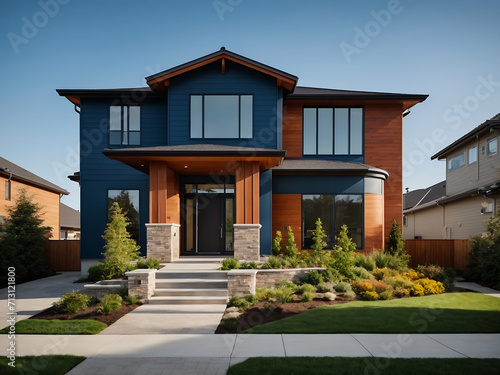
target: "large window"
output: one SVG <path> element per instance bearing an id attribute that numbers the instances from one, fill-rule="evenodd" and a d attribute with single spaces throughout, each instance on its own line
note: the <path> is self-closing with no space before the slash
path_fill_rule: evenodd
<path id="1" fill-rule="evenodd" d="M 477 146 L 473 146 L 473 147 L 468 148 L 468 164 L 473 164 L 471 163 L 477 162 Z"/>
<path id="2" fill-rule="evenodd" d="M 140 132 L 141 128 L 140 123 L 140 106 L 110 106 L 109 138 L 109 145 L 140 145 L 141 142 L 140 137 Z"/>
<path id="3" fill-rule="evenodd" d="M 448 170 L 451 171 L 455 170 L 456 169 L 465 165 L 465 153 L 463 152 L 453 157 L 448 160 Z"/>
<path id="4" fill-rule="evenodd" d="M 113 203 L 117 202 L 130 221 L 130 224 L 127 228 L 131 236 L 134 240 L 139 241 L 139 194 L 139 190 L 108 190 L 108 220 L 110 219 L 113 211 Z"/>
<path id="5" fill-rule="evenodd" d="M 497 141 L 497 137 L 488 140 L 487 145 L 487 156 L 489 157 L 497 154 L 497 146 L 498 148 Z"/>
<path id="6" fill-rule="evenodd" d="M 327 236 L 325 239 L 328 248 L 333 248 L 336 237 L 339 233 L 343 224 L 347 225 L 349 230 L 348 234 L 357 245 L 358 249 L 362 247 L 363 243 L 363 198 L 361 194 L 316 194 L 312 195 L 302 195 L 303 225 L 303 248 L 307 249 L 311 248 L 313 233 L 317 219 L 320 218 L 323 224 L 323 228 Z"/>
<path id="7" fill-rule="evenodd" d="M 303 151 L 304 155 L 363 155 L 363 108 L 303 108 Z"/>
<path id="8" fill-rule="evenodd" d="M 190 129 L 191 138 L 219 139 L 224 138 L 230 139 L 247 138 L 253 138 L 253 95 L 191 95 L 190 112 Z"/>

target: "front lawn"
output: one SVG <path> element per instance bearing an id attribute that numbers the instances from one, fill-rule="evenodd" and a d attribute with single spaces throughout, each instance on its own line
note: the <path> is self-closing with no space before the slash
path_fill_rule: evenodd
<path id="1" fill-rule="evenodd" d="M 500 359 L 443 358 L 418 358 L 404 359 L 400 358 L 394 359 L 388 358 L 360 357 L 349 358 L 343 357 L 272 357 L 260 358 L 251 358 L 241 363 L 230 367 L 227 373 L 229 375 L 244 375 L 257 374 L 261 375 L 272 374 L 302 375 L 307 374 L 315 375 L 324 374 L 349 375 L 353 374 L 416 375 L 426 374 L 431 375 L 467 375 L 472 374 L 476 375 L 497 373 L 500 366 Z"/>
<path id="2" fill-rule="evenodd" d="M 93 320 L 47 320 L 25 319 L 16 323 L 16 334 L 66 334 L 70 335 L 83 334 L 97 334 L 108 326 L 104 323 Z M 9 326 L 0 330 L 1 335 L 9 332 Z"/>
<path id="3" fill-rule="evenodd" d="M 500 299 L 477 293 L 467 292 L 398 299 L 385 301 L 359 301 L 338 305 L 319 307 L 288 318 L 254 327 L 245 331 L 245 333 L 294 333 L 305 334 L 338 333 L 399 333 L 403 332 L 412 333 L 500 333 Z"/>
<path id="4" fill-rule="evenodd" d="M 43 375 L 62 375 L 66 373 L 85 359 L 86 357 L 69 355 L 46 355 L 42 356 L 32 356 L 16 357 L 15 363 L 15 367 L 9 366 L 8 363 L 10 362 L 9 358 L 4 356 L 0 357 L 0 373 L 4 375 L 32 374 Z"/>

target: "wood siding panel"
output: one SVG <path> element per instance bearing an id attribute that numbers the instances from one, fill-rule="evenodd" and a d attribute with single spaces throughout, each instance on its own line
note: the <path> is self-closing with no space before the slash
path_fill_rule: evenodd
<path id="1" fill-rule="evenodd" d="M 244 177 L 245 175 L 244 170 L 244 166 L 240 162 L 240 166 L 236 169 L 235 173 L 236 187 L 236 224 L 245 224 L 245 181 Z"/>
<path id="2" fill-rule="evenodd" d="M 170 169 L 167 169 L 167 194 L 166 207 L 167 223 L 171 223 L 180 224 L 180 205 L 179 182 L 179 177 L 177 173 Z"/>
<path id="3" fill-rule="evenodd" d="M 167 223 L 167 164 L 163 162 L 151 162 L 150 165 L 150 223 Z"/>
<path id="4" fill-rule="evenodd" d="M 255 161 L 252 165 L 252 194 L 252 224 L 259 224 L 259 210 L 260 202 L 259 198 L 260 192 L 260 175 L 259 166 Z"/>
<path id="5" fill-rule="evenodd" d="M 364 250 L 369 251 L 380 249 L 384 249 L 384 197 L 380 194 L 364 194 L 364 217 L 365 229 L 364 231 L 365 235 Z"/>
<path id="6" fill-rule="evenodd" d="M 282 141 L 283 145 L 282 149 L 287 150 L 286 158 L 302 158 L 302 108 L 303 104 L 299 102 L 286 101 L 284 106 L 283 115 L 283 139 Z"/>
<path id="7" fill-rule="evenodd" d="M 76 240 L 51 240 L 46 244 L 43 255 L 48 267 L 53 271 L 81 271 L 80 248 L 80 241 Z"/>
<path id="8" fill-rule="evenodd" d="M 297 246 L 300 250 L 302 247 L 302 225 L 301 210 L 302 198 L 301 194 L 273 194 L 272 199 L 272 226 L 273 234 L 272 232 L 273 239 L 277 230 L 282 232 L 283 239 L 282 243 L 285 247 L 287 240 L 287 231 L 282 228 L 291 226 L 294 234 Z"/>
<path id="9" fill-rule="evenodd" d="M 240 166 L 236 170 L 236 224 L 259 224 L 259 166 L 258 162 L 240 162 Z"/>
<path id="10" fill-rule="evenodd" d="M 26 189 L 27 195 L 33 197 L 33 201 L 41 206 L 41 210 L 43 225 L 48 226 L 52 228 L 51 235 L 51 240 L 59 240 L 60 236 L 60 197 L 58 193 L 51 192 L 46 190 L 17 181 L 11 179 L 11 200 L 5 200 L 5 183 L 8 179 L 2 176 L 0 179 L 0 216 L 8 217 L 8 213 L 7 209 L 11 207 L 15 206 L 17 200 L 22 189 Z"/>
<path id="11" fill-rule="evenodd" d="M 387 105 L 376 105 L 370 104 L 365 106 L 365 164 L 377 167 L 385 170 L 389 172 L 390 176 L 385 182 L 384 189 L 384 199 L 385 203 L 384 212 L 384 227 L 385 241 L 387 242 L 393 220 L 396 219 L 401 226 L 402 220 L 402 135 L 402 115 L 403 109 L 401 104 Z"/>

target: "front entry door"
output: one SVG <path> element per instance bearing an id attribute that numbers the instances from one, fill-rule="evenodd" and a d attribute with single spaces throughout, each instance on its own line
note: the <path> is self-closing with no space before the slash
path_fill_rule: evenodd
<path id="1" fill-rule="evenodd" d="M 198 201 L 198 253 L 203 254 L 221 254 L 224 250 L 224 197 L 220 196 L 211 196 L 207 195 Z"/>

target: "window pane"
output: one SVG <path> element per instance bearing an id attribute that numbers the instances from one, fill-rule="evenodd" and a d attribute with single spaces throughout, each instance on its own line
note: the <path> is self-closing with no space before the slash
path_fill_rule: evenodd
<path id="1" fill-rule="evenodd" d="M 226 243 L 225 247 L 225 251 L 230 252 L 234 251 L 233 246 L 233 226 L 234 220 L 233 215 L 234 209 L 233 211 L 234 199 L 232 198 L 227 198 L 226 201 L 226 210 L 225 237 Z"/>
<path id="2" fill-rule="evenodd" d="M 192 199 L 186 199 L 186 218 L 185 216 L 186 224 L 186 246 L 185 248 L 187 252 L 195 252 L 194 229 L 194 207 L 193 202 L 195 201 L 191 198 Z"/>
<path id="3" fill-rule="evenodd" d="M 132 238 L 137 241 L 139 240 L 139 190 L 108 190 L 108 220 L 110 219 L 113 211 L 113 203 L 117 201 L 119 205 L 123 210 L 131 223 L 126 229 L 130 232 Z"/>
<path id="4" fill-rule="evenodd" d="M 138 106 L 130 106 L 129 109 L 129 130 L 132 131 L 140 131 L 140 107 Z"/>
<path id="5" fill-rule="evenodd" d="M 140 132 L 129 132 L 129 145 L 140 145 Z"/>
<path id="6" fill-rule="evenodd" d="M 448 167 L 449 171 L 451 171 L 465 165 L 465 154 L 463 151 L 462 153 L 452 158 L 448 161 Z"/>
<path id="7" fill-rule="evenodd" d="M 185 184 L 185 192 L 188 193 L 195 193 L 197 192 L 196 185 L 197 184 Z"/>
<path id="8" fill-rule="evenodd" d="M 468 149 L 468 163 L 471 164 L 477 161 L 477 147 L 475 146 Z"/>
<path id="9" fill-rule="evenodd" d="M 333 154 L 333 108 L 318 108 L 318 154 L 327 154 L 329 155 Z"/>
<path id="10" fill-rule="evenodd" d="M 240 138 L 252 138 L 253 136 L 252 126 L 253 122 L 253 97 L 250 95 L 243 95 L 240 97 L 241 105 L 240 117 L 241 125 L 241 131 Z"/>
<path id="11" fill-rule="evenodd" d="M 312 154 L 316 154 L 316 108 L 304 108 L 303 113 L 303 134 L 304 154 L 308 155 Z"/>
<path id="12" fill-rule="evenodd" d="M 191 138 L 203 138 L 202 127 L 202 95 L 191 95 L 191 106 L 190 110 L 191 122 Z"/>
<path id="13" fill-rule="evenodd" d="M 204 138 L 239 138 L 239 98 L 235 95 L 208 95 L 204 97 Z"/>
<path id="14" fill-rule="evenodd" d="M 110 131 L 117 130 L 121 131 L 121 111 L 122 107 L 120 106 L 110 106 Z"/>
<path id="15" fill-rule="evenodd" d="M 349 117 L 349 112 L 348 108 L 336 108 L 335 111 L 335 155 L 347 155 L 349 150 L 348 149 L 349 144 L 348 143 Z"/>
<path id="16" fill-rule="evenodd" d="M 497 138 L 492 138 L 494 139 L 489 140 L 487 146 L 487 154 L 488 156 L 493 155 L 497 153 Z"/>
<path id="17" fill-rule="evenodd" d="M 226 187 L 226 193 L 234 193 L 235 189 L 235 185 L 233 184 L 226 184 L 225 189 Z"/>
<path id="18" fill-rule="evenodd" d="M 327 247 L 331 248 L 333 244 L 331 232 L 332 225 L 333 205 L 333 195 L 326 194 L 324 195 L 303 195 L 303 248 L 310 249 L 313 242 L 312 241 L 313 231 L 315 228 L 315 223 L 319 217 L 322 222 L 323 229 L 327 235 L 327 237 L 323 239 L 327 242 Z"/>
<path id="19" fill-rule="evenodd" d="M 198 193 L 224 193 L 224 185 L 222 184 L 199 184 L 198 187 Z"/>
<path id="20" fill-rule="evenodd" d="M 111 131 L 110 134 L 110 144 L 113 145 L 117 145 L 121 144 L 121 135 L 122 135 L 121 131 Z"/>
<path id="21" fill-rule="evenodd" d="M 351 120 L 350 125 L 350 155 L 358 155 L 362 154 L 363 124 L 363 108 L 351 108 L 350 111 Z"/>
<path id="22" fill-rule="evenodd" d="M 335 235 L 337 236 L 340 232 L 342 225 L 347 225 L 348 229 L 348 234 L 357 245 L 359 249 L 362 244 L 362 237 L 363 233 L 362 222 L 363 207 L 362 200 L 362 195 L 357 194 L 353 195 L 335 195 Z"/>

